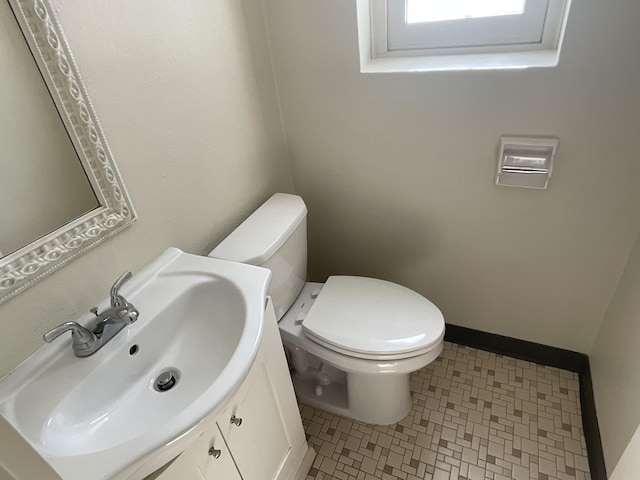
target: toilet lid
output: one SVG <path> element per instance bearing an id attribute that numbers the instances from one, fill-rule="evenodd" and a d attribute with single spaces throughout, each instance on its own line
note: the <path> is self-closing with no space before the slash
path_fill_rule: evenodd
<path id="1" fill-rule="evenodd" d="M 302 323 L 303 329 L 311 339 L 316 339 L 327 346 L 335 346 L 337 350 L 376 356 L 395 355 L 410 352 L 424 351 L 441 341 L 445 326 L 442 313 L 434 304 L 414 291 L 394 283 L 371 278 L 350 276 L 331 276 L 327 281 Z"/>

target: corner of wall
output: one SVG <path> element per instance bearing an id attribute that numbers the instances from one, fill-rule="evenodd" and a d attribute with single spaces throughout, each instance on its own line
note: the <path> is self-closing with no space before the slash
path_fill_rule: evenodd
<path id="1" fill-rule="evenodd" d="M 640 248 L 640 225 L 639 225 L 635 235 L 627 250 L 623 264 L 618 276 L 618 280 L 614 288 L 612 289 L 608 303 L 599 325 L 595 336 L 588 351 L 589 356 L 593 353 L 597 345 L 599 339 L 603 331 L 606 319 L 611 309 L 616 293 L 619 288 L 633 253 L 636 248 Z"/>
<path id="2" fill-rule="evenodd" d="M 640 337 L 640 327 L 636 326 L 640 317 L 640 303 L 637 299 L 640 294 L 640 233 L 639 230 L 629 251 L 618 282 L 612 296 L 589 354 L 591 367 L 594 395 L 605 459 L 608 471 L 615 471 L 634 441 L 636 451 L 640 446 L 637 433 L 640 422 L 640 409 L 637 405 L 637 398 L 640 393 L 640 368 L 637 364 L 634 345 Z"/>
<path id="3" fill-rule="evenodd" d="M 282 133 L 282 137 L 290 181 L 292 188 L 292 192 L 295 193 L 296 191 L 293 175 L 293 168 L 292 161 L 287 134 L 282 106 L 280 90 L 278 80 L 276 65 L 273 53 L 273 49 L 271 35 L 272 35 L 265 0 L 259 0 L 260 8 L 261 8 L 267 44 L 267 48 L 272 75 L 275 93 L 280 119 Z"/>

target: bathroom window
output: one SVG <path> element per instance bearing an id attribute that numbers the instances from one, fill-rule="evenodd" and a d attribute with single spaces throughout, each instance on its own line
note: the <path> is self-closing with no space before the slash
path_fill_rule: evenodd
<path id="1" fill-rule="evenodd" d="M 570 0 L 358 0 L 358 23 L 360 42 L 361 68 L 362 72 L 409 71 L 536 67 L 557 65 L 568 12 Z"/>

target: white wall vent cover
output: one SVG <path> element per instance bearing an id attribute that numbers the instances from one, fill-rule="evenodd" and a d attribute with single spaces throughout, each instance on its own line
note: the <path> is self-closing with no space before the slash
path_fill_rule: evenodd
<path id="1" fill-rule="evenodd" d="M 556 150 L 559 142 L 558 138 L 501 136 L 496 177 L 496 185 L 540 189 L 546 189 L 552 173 Z"/>

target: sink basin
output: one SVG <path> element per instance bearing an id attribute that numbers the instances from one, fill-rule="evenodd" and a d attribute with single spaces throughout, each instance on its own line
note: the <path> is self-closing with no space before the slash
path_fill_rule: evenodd
<path id="1" fill-rule="evenodd" d="M 269 270 L 247 265 L 187 254 L 171 247 L 123 287 L 122 293 L 140 312 L 139 320 L 121 331 L 113 340 L 92 356 L 78 359 L 72 352 L 69 338 L 43 347 L 0 383 L 0 412 L 13 426 L 64 479 L 142 478 L 178 454 L 213 421 L 218 412 L 244 379 L 256 355 L 262 334 L 265 299 L 270 276 Z M 172 381 L 164 392 L 157 384 L 158 376 L 171 371 Z"/>

